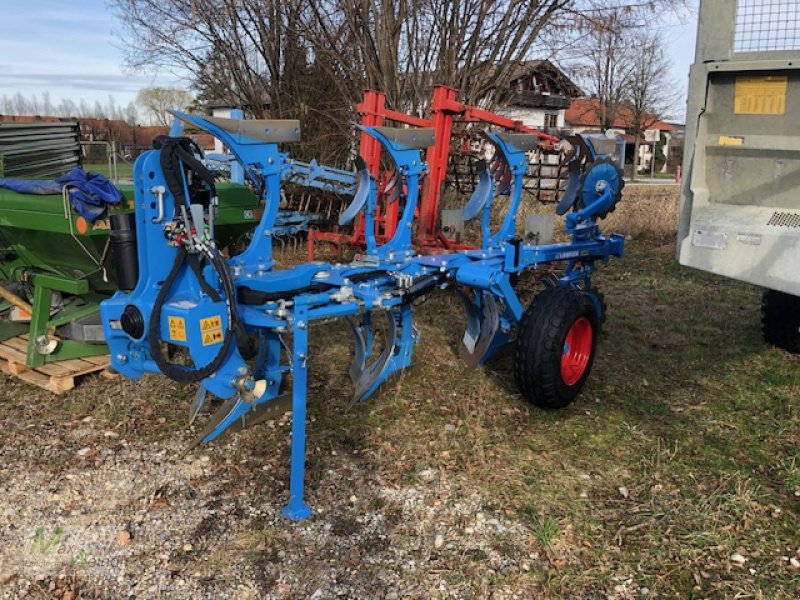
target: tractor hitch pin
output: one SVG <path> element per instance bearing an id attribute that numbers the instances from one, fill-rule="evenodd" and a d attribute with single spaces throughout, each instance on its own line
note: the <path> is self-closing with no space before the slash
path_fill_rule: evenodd
<path id="1" fill-rule="evenodd" d="M 239 390 L 239 394 L 244 401 L 254 406 L 257 401 L 266 393 L 267 383 L 264 379 L 255 380 L 250 374 L 238 377 L 234 382 L 234 386 Z"/>

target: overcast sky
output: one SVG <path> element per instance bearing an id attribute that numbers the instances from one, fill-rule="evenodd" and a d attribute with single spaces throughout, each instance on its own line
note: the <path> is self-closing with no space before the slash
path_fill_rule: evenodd
<path id="1" fill-rule="evenodd" d="M 12 95 L 18 92 L 28 96 L 34 93 L 41 98 L 43 92 L 48 90 L 55 105 L 64 97 L 77 102 L 82 98 L 92 103 L 96 100 L 106 103 L 109 95 L 113 95 L 118 105 L 123 105 L 134 99 L 139 88 L 156 84 L 188 87 L 188 82 L 177 80 L 171 75 L 155 77 L 149 74 L 126 72 L 123 67 L 123 54 L 117 33 L 121 28 L 113 13 L 106 7 L 106 0 L 0 0 L 0 12 L 4 26 L 0 39 L 0 94 Z M 664 43 L 672 64 L 671 79 L 685 91 L 689 66 L 693 59 L 695 40 L 696 16 L 692 15 L 687 22 L 667 26 L 664 30 Z"/>
<path id="2" fill-rule="evenodd" d="M 113 95 L 118 104 L 125 104 L 134 99 L 140 88 L 156 84 L 187 84 L 170 77 L 154 77 L 149 74 L 128 73 L 123 68 L 123 55 L 117 33 L 121 28 L 113 13 L 107 8 L 105 0 L 0 0 L 0 12 L 3 16 L 3 31 L 0 35 L 0 94 L 12 95 L 19 92 L 27 96 L 35 93 L 41 98 L 42 92 L 49 91 L 52 103 L 56 104 L 64 97 L 76 102 L 83 98 L 92 103 L 96 100 L 106 103 L 109 95 Z"/>

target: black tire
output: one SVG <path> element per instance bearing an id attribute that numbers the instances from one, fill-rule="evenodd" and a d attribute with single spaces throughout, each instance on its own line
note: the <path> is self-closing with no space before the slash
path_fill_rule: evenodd
<path id="1" fill-rule="evenodd" d="M 570 404 L 581 391 L 590 372 L 593 363 L 600 325 L 595 304 L 588 294 L 574 288 L 552 287 L 546 289 L 536 296 L 524 314 L 519 327 L 515 357 L 515 380 L 520 393 L 531 403 L 542 408 L 551 409 L 562 408 Z M 567 381 L 562 374 L 562 358 L 568 333 L 579 320 L 586 341 L 587 326 L 591 328 L 591 341 L 589 345 L 588 360 L 576 380 Z"/>
<path id="2" fill-rule="evenodd" d="M 762 296 L 761 313 L 761 326 L 763 338 L 767 343 L 792 353 L 800 353 L 800 297 L 773 290 L 765 289 Z"/>

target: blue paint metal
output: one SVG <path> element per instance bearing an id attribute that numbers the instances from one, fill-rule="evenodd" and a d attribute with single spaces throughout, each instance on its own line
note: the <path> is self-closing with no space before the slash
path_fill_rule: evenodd
<path id="1" fill-rule="evenodd" d="M 481 214 L 486 204 L 490 202 L 494 194 L 494 183 L 485 161 L 481 160 L 477 166 L 479 181 L 469 200 L 462 210 L 462 216 L 464 220 L 470 220 Z"/>
<path id="2" fill-rule="evenodd" d="M 232 183 L 243 185 L 244 183 L 244 172 L 243 167 L 238 161 L 232 161 L 230 165 L 230 179 Z M 244 119 L 244 113 L 242 109 L 231 109 L 228 118 L 240 120 Z"/>
<path id="3" fill-rule="evenodd" d="M 352 196 L 357 188 L 357 176 L 355 172 L 325 165 L 321 165 L 315 160 L 306 162 L 289 159 L 286 164 L 282 178 L 285 183 L 293 183 L 305 187 L 327 191 L 346 196 Z"/>
<path id="4" fill-rule="evenodd" d="M 377 190 L 377 184 L 368 169 L 364 165 L 357 171 L 357 188 L 352 201 L 339 217 L 339 225 L 343 226 L 351 222 L 363 209 L 370 194 L 375 194 Z M 375 191 L 371 190 L 374 186 Z"/>
<path id="5" fill-rule="evenodd" d="M 484 233 L 483 248 L 494 248 L 507 241 L 515 235 L 516 227 L 516 220 L 522 196 L 524 179 L 528 166 L 528 160 L 524 150 L 514 147 L 495 132 L 488 132 L 487 136 L 501 154 L 511 174 L 512 180 L 510 206 L 498 231 L 487 240 Z M 486 223 L 483 228 L 488 231 L 490 218 L 489 211 L 491 205 L 488 202 L 484 208 L 484 219 Z"/>
<path id="6" fill-rule="evenodd" d="M 174 118 L 172 121 L 169 132 L 169 137 L 181 137 L 184 132 L 183 122 L 179 118 Z"/>
<path id="7" fill-rule="evenodd" d="M 608 210 L 617 181 L 600 185 L 600 177 L 615 179 L 617 172 L 599 171 L 592 180 L 600 195 L 584 200 L 585 207 L 566 218 L 570 242 L 537 246 L 523 244 L 513 236 L 521 198 L 524 150 L 499 137 L 488 134 L 512 172 L 510 209 L 496 233 L 484 228 L 482 249 L 427 256 L 415 255 L 411 241 L 412 222 L 418 198 L 419 180 L 426 168 L 418 148 L 407 142 L 407 135 L 384 128 L 364 127 L 365 133 L 377 140 L 388 154 L 402 180 L 404 209 L 394 236 L 381 246 L 374 236 L 377 189 L 372 178 L 359 177 L 358 207 L 366 216 L 367 248 L 365 256 L 349 264 L 308 263 L 282 271 L 273 270 L 272 245 L 278 212 L 281 180 L 288 160 L 275 143 L 230 132 L 201 117 L 179 116 L 217 136 L 233 153 L 265 202 L 265 210 L 248 249 L 227 262 L 237 296 L 216 302 L 207 294 L 207 285 L 226 295 L 219 277 L 209 265 L 203 269 L 204 287 L 190 269 L 184 267 L 163 303 L 159 340 L 186 347 L 197 369 L 209 364 L 220 350 L 223 334 L 207 337 L 208 323 L 227 333 L 227 306 L 249 332 L 258 334 L 261 344 L 254 362 L 247 363 L 234 343 L 217 370 L 200 383 L 207 391 L 229 400 L 201 437 L 207 442 L 282 401 L 281 384 L 291 371 L 292 432 L 290 494 L 284 513 L 290 519 L 305 519 L 312 513 L 304 498 L 304 486 L 309 324 L 316 320 L 349 319 L 356 337 L 356 351 L 351 371 L 357 400 L 367 399 L 392 375 L 410 366 L 418 336 L 413 324 L 412 301 L 417 295 L 450 286 L 472 289 L 471 297 L 465 297 L 470 331 L 470 364 L 480 365 L 506 345 L 524 310 L 511 282 L 516 274 L 555 262 L 566 262 L 568 267 L 558 283 L 565 286 L 588 286 L 596 262 L 623 255 L 623 237 L 603 236 L 593 217 Z M 147 323 L 178 246 L 165 238 L 164 228 L 179 226 L 183 214 L 175 210 L 168 192 L 159 199 L 158 188 L 167 187 L 156 150 L 139 157 L 133 174 L 136 182 L 136 212 L 140 281 L 133 293 L 120 292 L 100 306 L 113 367 L 128 378 L 160 370 L 149 354 L 147 332 L 137 340 L 123 330 L 121 317 L 127 306 L 135 306 Z M 388 344 L 370 363 L 375 310 L 384 312 Z M 492 199 L 487 197 L 480 208 L 485 218 Z M 292 337 L 291 351 L 281 340 L 286 334 Z M 159 204 L 163 205 L 164 219 L 157 221 Z"/>
<path id="8" fill-rule="evenodd" d="M 298 300 L 294 316 L 293 337 L 294 343 L 292 360 L 293 368 L 292 412 L 291 451 L 290 494 L 288 505 L 283 509 L 283 515 L 292 520 L 302 520 L 311 516 L 311 508 L 305 503 L 304 496 L 306 417 L 307 375 L 308 345 L 308 326 L 309 314 L 303 298 Z"/>

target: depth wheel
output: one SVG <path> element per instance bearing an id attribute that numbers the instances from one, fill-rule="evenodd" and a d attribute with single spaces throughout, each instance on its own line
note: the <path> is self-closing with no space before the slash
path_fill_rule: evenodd
<path id="1" fill-rule="evenodd" d="M 761 330 L 765 342 L 792 353 L 800 353 L 800 297 L 773 290 L 765 289 L 762 294 L 761 313 Z"/>
<path id="2" fill-rule="evenodd" d="M 524 314 L 519 327 L 515 357 L 515 378 L 520 393 L 534 405 L 548 409 L 562 408 L 570 404 L 583 388 L 592 367 L 599 330 L 599 321 L 596 306 L 592 299 L 585 293 L 573 288 L 553 287 L 546 289 L 536 296 Z"/>

